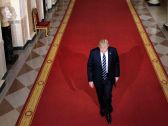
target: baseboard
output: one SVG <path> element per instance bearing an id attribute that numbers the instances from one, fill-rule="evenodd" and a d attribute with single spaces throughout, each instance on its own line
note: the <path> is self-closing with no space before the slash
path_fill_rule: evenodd
<path id="1" fill-rule="evenodd" d="M 5 81 L 6 80 L 0 80 L 0 93 L 1 93 L 6 84 Z"/>
<path id="2" fill-rule="evenodd" d="M 14 47 L 14 50 L 24 50 L 27 46 L 27 45 L 33 41 L 34 41 L 34 40 L 36 36 L 35 32 L 32 37 L 32 40 L 28 40 L 24 46 L 22 46 Z"/>
<path id="3" fill-rule="evenodd" d="M 31 34 L 31 38 L 28 40 L 34 40 L 35 36 L 36 36 L 36 32 L 35 31 Z"/>
<path id="4" fill-rule="evenodd" d="M 2 80 L 5 80 L 6 76 L 7 76 L 8 70 L 7 71 L 2 78 Z"/>

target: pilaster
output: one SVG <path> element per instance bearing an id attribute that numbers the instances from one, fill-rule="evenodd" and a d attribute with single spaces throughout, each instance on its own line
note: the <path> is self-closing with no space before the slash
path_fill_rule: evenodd
<path id="1" fill-rule="evenodd" d="M 4 80 L 2 80 L 3 77 L 7 71 L 6 64 L 5 56 L 4 49 L 4 43 L 2 37 L 1 26 L 1 22 L 0 25 L 0 90 L 4 83 Z"/>

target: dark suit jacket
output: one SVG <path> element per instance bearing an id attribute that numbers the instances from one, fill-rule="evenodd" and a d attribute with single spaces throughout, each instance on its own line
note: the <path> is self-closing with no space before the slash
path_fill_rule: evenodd
<path id="1" fill-rule="evenodd" d="M 102 68 L 101 61 L 100 50 L 97 46 L 97 48 L 95 48 L 90 51 L 90 55 L 88 60 L 87 69 L 88 77 L 88 81 L 93 81 L 95 85 L 96 84 L 99 84 L 102 80 Z M 115 77 L 119 77 L 120 75 L 120 67 L 118 54 L 116 48 L 110 47 L 108 47 L 108 78 L 112 83 L 113 85 L 115 82 Z"/>

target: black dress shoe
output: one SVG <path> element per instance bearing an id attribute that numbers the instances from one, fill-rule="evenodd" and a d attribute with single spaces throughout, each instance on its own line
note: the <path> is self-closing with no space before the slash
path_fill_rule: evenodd
<path id="1" fill-rule="evenodd" d="M 105 111 L 100 110 L 100 114 L 103 118 L 105 115 Z"/>
<path id="2" fill-rule="evenodd" d="M 107 114 L 106 115 L 106 119 L 108 124 L 111 124 L 112 120 L 110 113 L 109 113 Z"/>

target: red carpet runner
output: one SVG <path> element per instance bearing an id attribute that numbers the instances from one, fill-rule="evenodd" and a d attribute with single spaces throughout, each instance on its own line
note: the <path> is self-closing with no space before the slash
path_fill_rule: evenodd
<path id="1" fill-rule="evenodd" d="M 98 41 L 103 38 L 107 38 L 110 42 L 110 44 L 118 49 L 121 65 L 121 78 L 117 84 L 117 88 L 113 88 L 113 101 L 114 111 L 112 115 L 113 120 L 111 125 L 116 126 L 168 126 L 168 105 L 166 100 L 147 54 L 127 4 L 125 0 L 77 0 L 75 4 L 74 8 L 67 27 L 63 36 L 55 61 L 48 79 L 47 84 L 41 98 L 32 122 L 32 126 L 103 126 L 107 125 L 105 118 L 100 117 L 96 94 L 95 93 L 95 89 L 90 89 L 88 85 L 86 71 L 87 66 L 86 65 L 90 49 L 97 46 Z"/>

